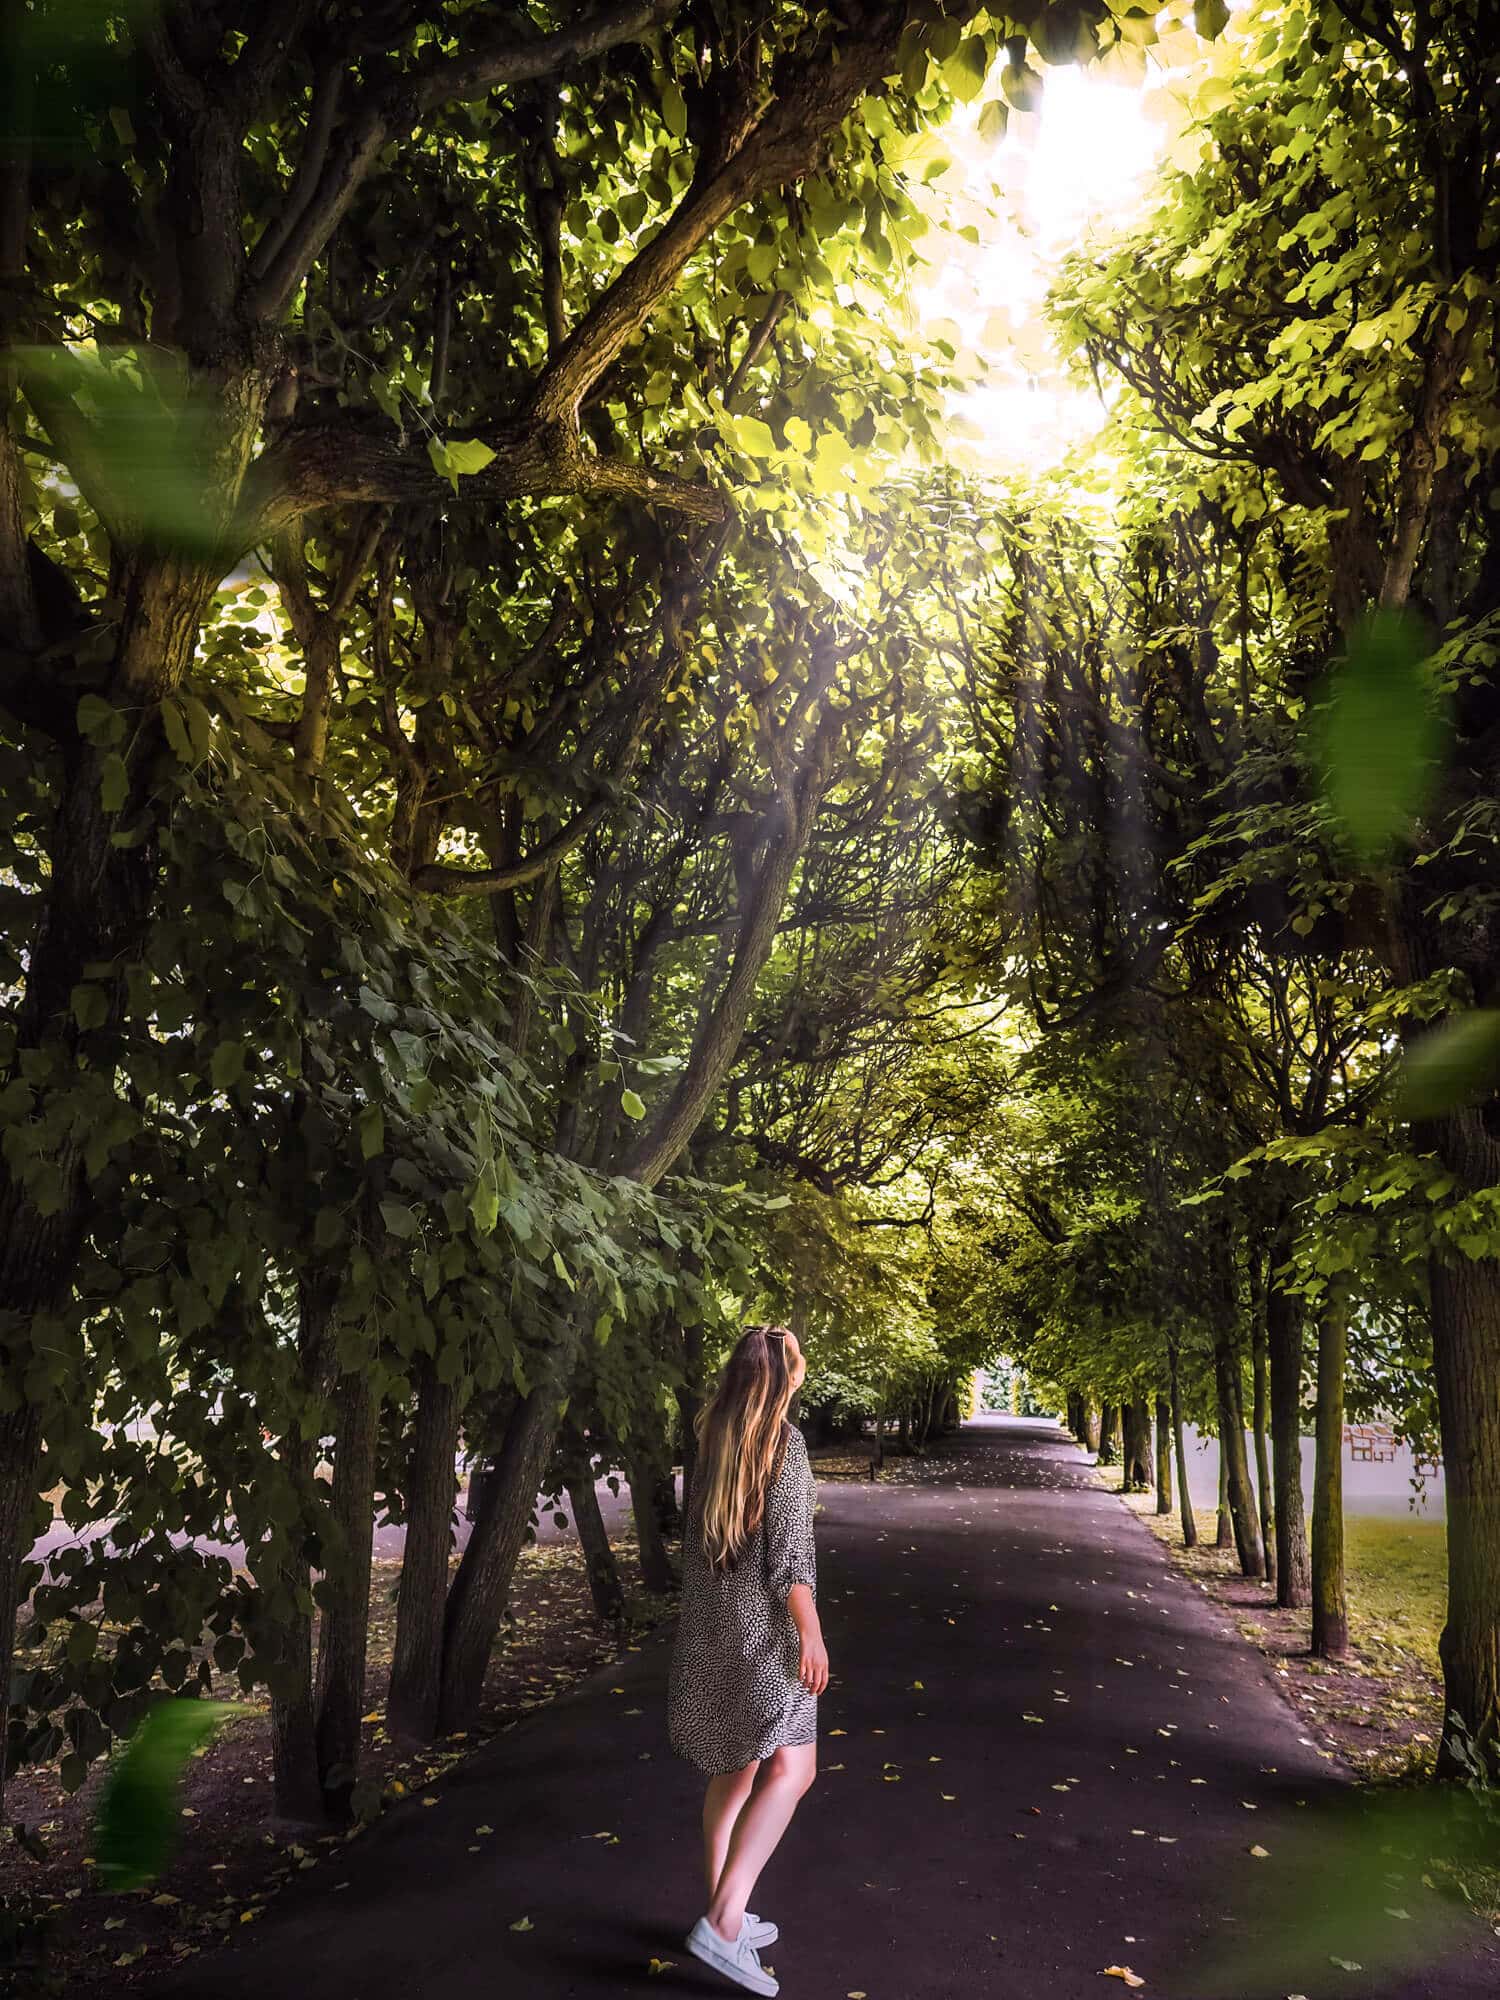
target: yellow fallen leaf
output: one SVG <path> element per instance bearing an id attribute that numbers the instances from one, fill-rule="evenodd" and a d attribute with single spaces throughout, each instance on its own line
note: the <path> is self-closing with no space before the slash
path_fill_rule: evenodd
<path id="1" fill-rule="evenodd" d="M 924 1684 L 921 1680 L 914 1680 L 910 1685 L 912 1691 L 925 1691 Z"/>
<path id="2" fill-rule="evenodd" d="M 528 1932 L 534 1928 L 530 1918 L 524 1916 L 510 1925 L 511 1930 L 517 1932 Z"/>
<path id="3" fill-rule="evenodd" d="M 943 1794 L 941 1796 L 944 1802 L 955 1802 L 957 1795 Z"/>
<path id="4" fill-rule="evenodd" d="M 381 1715 L 379 1711 L 375 1711 L 365 1715 L 362 1719 L 363 1723 L 368 1724 L 373 1724 L 378 1723 L 381 1719 Z"/>
<path id="5" fill-rule="evenodd" d="M 675 1962 L 652 1957 L 648 1964 L 648 1974 L 657 1975 L 675 1967 Z"/>
<path id="6" fill-rule="evenodd" d="M 1112 1966 L 1104 1969 L 1101 1976 L 1106 1976 L 1118 1978 L 1131 1988 L 1138 1988 L 1145 1985 L 1146 1981 L 1127 1966 Z"/>
<path id="7" fill-rule="evenodd" d="M 1255 1858 L 1269 1858 L 1269 1850 L 1258 1844 L 1252 1846 L 1248 1851 L 1251 1856 Z"/>
<path id="8" fill-rule="evenodd" d="M 421 1802 L 424 1807 L 433 1807 L 439 1804 L 439 1799 L 435 1796 L 429 1795 L 423 1797 Z"/>

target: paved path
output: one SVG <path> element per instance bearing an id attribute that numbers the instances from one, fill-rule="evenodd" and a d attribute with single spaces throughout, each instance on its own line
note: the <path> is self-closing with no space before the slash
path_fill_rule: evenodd
<path id="1" fill-rule="evenodd" d="M 992 1421 L 969 1427 L 921 1484 L 825 1485 L 819 1531 L 822 1605 L 836 1679 L 823 1705 L 822 1775 L 762 1883 L 757 1906 L 781 1921 L 784 1939 L 768 1953 L 788 2000 L 1105 2000 L 1128 1989 L 1102 1970 L 1129 1965 L 1146 1980 L 1142 1999 L 1196 2000 L 1211 1989 L 1205 1966 L 1229 1949 L 1237 1968 L 1213 1989 L 1237 1999 L 1475 2000 L 1500 1990 L 1500 1962 L 1477 1936 L 1435 1968 L 1386 1984 L 1318 1960 L 1269 1990 L 1248 1967 L 1265 1909 L 1238 1905 L 1247 1884 L 1266 1899 L 1287 1889 L 1293 1838 L 1342 1785 L 1218 1609 L 1171 1571 L 1150 1532 L 1090 1479 L 1085 1460 L 1049 1426 Z M 434 1792 L 438 1805 L 403 1807 L 342 1854 L 296 1881 L 246 1940 L 148 1985 L 163 2000 L 636 2000 L 705 2000 L 730 1990 L 694 1964 L 678 1940 L 698 1912 L 698 1781 L 664 1744 L 665 1646 L 658 1642 L 561 1699 L 478 1753 Z M 1351 1940 L 1351 1965 L 1372 1939 Z"/>

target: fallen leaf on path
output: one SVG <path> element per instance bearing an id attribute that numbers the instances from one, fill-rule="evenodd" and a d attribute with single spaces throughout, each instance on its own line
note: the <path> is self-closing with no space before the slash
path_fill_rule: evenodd
<path id="1" fill-rule="evenodd" d="M 1363 1969 L 1359 1962 L 1352 1961 L 1336 1956 L 1331 1956 L 1330 1962 L 1342 1969 L 1352 1973 Z"/>
<path id="2" fill-rule="evenodd" d="M 1255 1858 L 1269 1858 L 1269 1850 L 1258 1844 L 1251 1846 L 1248 1851 L 1251 1856 Z"/>
<path id="3" fill-rule="evenodd" d="M 655 1975 L 674 1968 L 675 1962 L 652 1957 L 648 1965 L 648 1973 Z"/>
<path id="4" fill-rule="evenodd" d="M 534 1928 L 530 1918 L 524 1916 L 510 1924 L 510 1930 L 517 1932 L 528 1932 Z"/>
<path id="5" fill-rule="evenodd" d="M 1145 1985 L 1145 1980 L 1128 1967 L 1112 1966 L 1104 1969 L 1101 1975 L 1120 1979 L 1130 1988 L 1138 1988 Z"/>

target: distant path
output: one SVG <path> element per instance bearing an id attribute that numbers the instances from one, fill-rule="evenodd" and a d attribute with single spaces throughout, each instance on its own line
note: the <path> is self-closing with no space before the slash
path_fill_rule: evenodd
<path id="1" fill-rule="evenodd" d="M 1204 1946 L 1252 1938 L 1261 1917 L 1235 1904 L 1246 1885 L 1268 1899 L 1287 1884 L 1280 1842 L 1341 1784 L 1222 1613 L 1170 1567 L 1150 1531 L 1090 1479 L 1085 1460 L 1049 1425 L 989 1418 L 941 1449 L 918 1483 L 824 1485 L 819 1523 L 822 1605 L 837 1680 L 823 1705 L 822 1776 L 762 1884 L 756 1907 L 780 1921 L 784 1939 L 769 1952 L 787 2000 L 1111 2000 L 1128 1989 L 1101 1971 L 1127 1964 L 1146 1980 L 1141 1999 L 1199 2000 Z M 522 1722 L 432 1788 L 438 1805 L 402 1807 L 352 1846 L 295 1881 L 244 1941 L 146 1985 L 165 2000 L 255 2000 L 327 1995 L 352 2000 L 657 2000 L 731 1992 L 684 1955 L 679 1938 L 698 1913 L 698 1781 L 664 1744 L 665 1643 L 659 1641 Z M 1474 2000 L 1500 1992 L 1500 1959 L 1478 1936 L 1455 1960 L 1392 1984 L 1314 1964 L 1294 1987 L 1257 1985 L 1251 1949 L 1233 1999 Z"/>

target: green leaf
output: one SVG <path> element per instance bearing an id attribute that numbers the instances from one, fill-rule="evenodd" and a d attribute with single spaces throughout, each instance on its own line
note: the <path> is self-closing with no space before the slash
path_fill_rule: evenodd
<path id="1" fill-rule="evenodd" d="M 644 1119 L 646 1107 L 639 1095 L 630 1089 L 622 1093 L 620 1101 L 622 1109 L 626 1116 L 633 1120 Z"/>
<path id="2" fill-rule="evenodd" d="M 1194 0 L 1193 11 L 1195 27 L 1199 35 L 1210 40 L 1217 38 L 1230 19 L 1230 10 L 1225 0 Z"/>
<path id="3" fill-rule="evenodd" d="M 161 719 L 168 744 L 178 761 L 190 765 L 195 761 L 191 740 L 182 709 L 175 699 L 168 697 L 163 700 L 160 707 Z"/>
<path id="4" fill-rule="evenodd" d="M 111 752 L 103 759 L 100 769 L 100 800 L 103 811 L 116 814 L 124 808 L 128 797 L 129 787 L 128 770 L 119 752 Z"/>
<path id="5" fill-rule="evenodd" d="M 106 1888 L 118 1893 L 138 1889 L 158 1875 L 169 1859 L 181 1824 L 176 1791 L 188 1758 L 237 1712 L 233 1704 L 172 1698 L 153 1704 L 112 1766 L 104 1791 L 95 1827 L 95 1854 L 98 1878 Z"/>
<path id="6" fill-rule="evenodd" d="M 1352 635 L 1345 657 L 1333 674 L 1324 718 L 1323 751 L 1325 797 L 1351 847 L 1366 861 L 1380 855 L 1396 837 L 1406 833 L 1426 797 L 1447 730 L 1425 662 L 1427 649 L 1421 624 L 1407 614 L 1382 611 L 1370 615 Z"/>
<path id="7" fill-rule="evenodd" d="M 996 144 L 1003 139 L 1008 128 L 1008 108 L 1000 99 L 992 99 L 984 105 L 978 120 L 978 135 L 986 144 Z"/>
<path id="8" fill-rule="evenodd" d="M 108 1002 L 105 988 L 91 983 L 81 983 L 72 989 L 70 996 L 70 1009 L 80 1029 L 86 1031 L 104 1026 L 108 1015 Z"/>
<path id="9" fill-rule="evenodd" d="M 365 1107 L 359 1118 L 358 1127 L 362 1159 L 367 1161 L 378 1157 L 384 1149 L 385 1125 L 383 1110 L 377 1103 Z"/>
<path id="10" fill-rule="evenodd" d="M 76 712 L 76 721 L 79 732 L 86 740 L 100 747 L 119 744 L 124 740 L 126 729 L 125 717 L 114 705 L 92 692 L 80 698 Z"/>
<path id="11" fill-rule="evenodd" d="M 496 1228 L 499 1215 L 499 1195 L 494 1165 L 488 1162 L 480 1175 L 469 1203 L 469 1210 L 475 1229 L 482 1235 L 488 1235 Z"/>
<path id="12" fill-rule="evenodd" d="M 1400 1068 L 1395 1101 L 1395 1114 L 1406 1122 L 1434 1118 L 1490 1097 L 1500 1083 L 1500 1009 L 1477 1009 L 1454 1016 L 1410 1046 Z"/>
<path id="13" fill-rule="evenodd" d="M 248 1053 L 246 1045 L 240 1041 L 222 1041 L 215 1047 L 210 1064 L 210 1076 L 214 1089 L 228 1091 L 244 1074 Z"/>
<path id="14" fill-rule="evenodd" d="M 409 1240 L 417 1235 L 419 1219 L 410 1207 L 392 1200 L 385 1200 L 380 1203 L 380 1211 L 387 1230 L 393 1236 L 402 1240 Z"/>
<path id="15" fill-rule="evenodd" d="M 686 105 L 682 91 L 675 83 L 669 81 L 663 85 L 661 96 L 661 108 L 664 123 L 673 137 L 680 139 L 685 137 L 687 128 Z"/>

